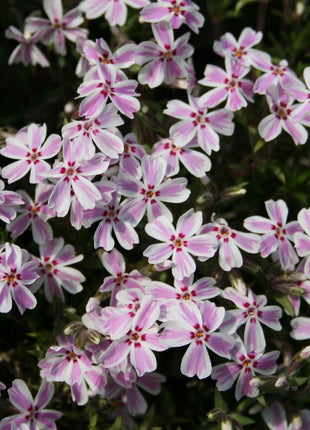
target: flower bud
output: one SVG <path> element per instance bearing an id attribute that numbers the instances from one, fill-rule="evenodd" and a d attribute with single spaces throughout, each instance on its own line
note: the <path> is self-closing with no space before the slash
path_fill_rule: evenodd
<path id="1" fill-rule="evenodd" d="M 277 388 L 286 387 L 288 384 L 287 380 L 286 375 L 283 374 L 279 376 L 275 382 L 274 385 Z"/>

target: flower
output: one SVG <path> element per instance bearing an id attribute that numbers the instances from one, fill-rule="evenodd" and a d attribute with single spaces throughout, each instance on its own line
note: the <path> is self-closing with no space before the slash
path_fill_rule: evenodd
<path id="1" fill-rule="evenodd" d="M 267 100 L 271 113 L 260 122 L 258 126 L 258 132 L 265 141 L 270 141 L 276 138 L 280 134 L 283 128 L 293 138 L 295 145 L 304 144 L 307 140 L 308 134 L 305 128 L 297 120 L 297 114 L 294 113 L 298 106 L 292 104 L 294 100 L 280 85 L 276 86 L 273 86 L 268 89 L 266 93 Z"/>
<path id="2" fill-rule="evenodd" d="M 251 46 L 257 45 L 262 39 L 262 32 L 257 32 L 249 27 L 245 27 L 242 31 L 237 42 L 236 38 L 232 34 L 228 32 L 221 36 L 220 41 L 215 41 L 213 47 L 214 51 L 219 55 L 225 58 L 230 57 L 243 66 L 248 67 L 252 65 L 257 68 L 260 69 L 266 65 L 270 60 L 269 54 L 253 48 Z"/>
<path id="3" fill-rule="evenodd" d="M 22 197 L 18 193 L 4 189 L 5 187 L 4 181 L 0 180 L 0 219 L 5 223 L 10 224 L 10 222 L 16 218 L 16 212 L 19 208 L 19 206 L 24 204 Z"/>
<path id="4" fill-rule="evenodd" d="M 9 28 L 5 30 L 5 35 L 7 38 L 17 40 L 19 43 L 13 51 L 10 56 L 8 61 L 9 65 L 16 63 L 22 62 L 24 66 L 31 64 L 35 65 L 38 64 L 42 67 L 49 67 L 49 63 L 44 55 L 36 45 L 37 42 L 41 40 L 43 32 L 39 31 L 34 34 L 31 33 L 26 26 L 22 34 L 17 28 L 13 26 L 9 26 Z"/>
<path id="5" fill-rule="evenodd" d="M 176 145 L 181 147 L 196 137 L 199 145 L 209 156 L 212 150 L 219 151 L 219 137 L 217 133 L 229 136 L 233 134 L 234 126 L 232 119 L 234 114 L 225 109 L 221 109 L 209 113 L 206 107 L 202 107 L 201 98 L 195 98 L 188 93 L 189 105 L 179 100 L 172 100 L 168 102 L 167 107 L 164 111 L 164 113 L 181 120 L 170 128 L 171 137 L 176 140 Z"/>
<path id="6" fill-rule="evenodd" d="M 118 192 L 122 195 L 128 197 L 122 204 L 122 209 L 126 218 L 131 223 L 135 226 L 140 222 L 145 212 L 147 212 L 147 217 L 149 222 L 162 215 L 172 221 L 172 213 L 162 202 L 178 203 L 183 202 L 188 198 L 190 191 L 186 188 L 187 182 L 187 178 L 165 179 L 167 164 L 162 158 L 145 155 L 141 162 L 142 172 L 142 181 L 131 177 L 130 175 L 119 174 L 117 181 Z"/>
<path id="7" fill-rule="evenodd" d="M 62 0 L 43 0 L 43 7 L 49 19 L 33 17 L 28 17 L 26 20 L 27 27 L 32 32 L 40 31 L 42 33 L 41 37 L 41 41 L 47 45 L 54 44 L 54 47 L 57 53 L 61 55 L 66 55 L 67 49 L 66 51 L 65 38 L 67 38 L 76 43 L 80 39 L 86 39 L 88 30 L 83 28 L 78 28 L 79 25 L 83 23 L 84 19 L 83 19 L 81 11 L 78 7 L 69 11 L 63 16 Z"/>
<path id="8" fill-rule="evenodd" d="M 303 208 L 298 214 L 298 221 L 300 225 L 303 229 L 306 234 L 302 232 L 296 232 L 294 235 L 294 239 L 295 247 L 299 256 L 304 258 L 302 262 L 303 264 L 303 270 L 306 276 L 310 278 L 310 218 L 310 208 L 307 209 Z"/>
<path id="9" fill-rule="evenodd" d="M 310 338 L 310 318 L 306 317 L 296 317 L 291 320 L 291 325 L 293 329 L 291 333 L 291 337 L 297 340 L 301 340 L 308 339 Z"/>
<path id="10" fill-rule="evenodd" d="M 249 72 L 250 69 L 239 64 L 238 62 L 233 61 L 229 56 L 225 58 L 225 65 L 226 71 L 214 65 L 207 65 L 204 72 L 204 78 L 197 82 L 205 86 L 210 86 L 215 88 L 202 95 L 200 99 L 200 106 L 205 107 L 212 107 L 216 106 L 227 99 L 225 108 L 231 111 L 236 111 L 247 106 L 247 100 L 253 102 L 253 84 L 250 80 L 242 78 Z"/>
<path id="11" fill-rule="evenodd" d="M 216 307 L 216 305 L 208 301 L 199 304 L 199 308 L 194 302 L 187 301 L 180 304 L 175 310 L 175 315 L 174 319 L 163 323 L 161 327 L 163 330 L 161 334 L 161 339 L 163 343 L 170 347 L 177 347 L 190 344 L 182 358 L 181 367 L 181 373 L 189 377 L 196 375 L 200 379 L 207 378 L 211 373 L 212 368 L 211 363 L 207 349 L 211 350 L 222 357 L 230 358 L 230 350 L 233 345 L 233 337 L 225 333 L 213 333 L 221 324 L 224 318 L 225 310 L 223 307 Z"/>
<path id="12" fill-rule="evenodd" d="M 84 81 L 77 90 L 81 97 L 85 97 L 80 106 L 80 115 L 89 118 L 96 118 L 101 114 L 109 98 L 119 111 L 128 117 L 133 119 L 133 113 L 140 109 L 140 102 L 134 97 L 139 95 L 135 92 L 138 82 L 134 80 L 130 80 L 125 78 L 118 80 L 117 71 L 114 67 L 109 67 L 109 65 L 101 64 L 96 66 L 95 74 L 92 72 L 90 81 L 87 79 L 89 75 L 85 74 Z"/>
<path id="13" fill-rule="evenodd" d="M 12 297 L 22 315 L 26 309 L 33 309 L 38 302 L 28 287 L 38 278 L 38 276 L 35 263 L 32 261 L 28 261 L 28 252 L 13 244 L 5 243 L 5 247 L 4 252 L 1 256 L 0 269 L 0 312 L 5 313 L 9 312 L 12 307 Z"/>
<path id="14" fill-rule="evenodd" d="M 48 382 L 44 379 L 34 400 L 27 386 L 23 380 L 19 379 L 15 379 L 12 384 L 12 387 L 8 389 L 9 398 L 14 408 L 19 413 L 10 417 L 7 417 L 1 420 L 0 425 L 0 430 L 11 430 L 15 424 L 17 428 L 22 430 L 24 429 L 23 425 L 29 425 L 30 430 L 39 430 L 43 428 L 51 430 L 56 430 L 55 420 L 59 419 L 62 415 L 62 413 L 54 410 L 45 409 L 46 405 L 50 402 L 54 394 L 54 388 L 53 384 Z"/>
<path id="15" fill-rule="evenodd" d="M 42 244 L 47 240 L 51 240 L 53 237 L 53 230 L 47 222 L 48 219 L 55 216 L 55 213 L 49 209 L 45 203 L 50 195 L 53 185 L 42 182 L 36 186 L 35 197 L 34 202 L 25 191 L 21 190 L 19 192 L 22 198 L 23 206 L 17 209 L 19 215 L 7 226 L 7 230 L 11 232 L 11 237 L 14 238 L 18 237 L 31 225 L 33 239 L 35 243 Z"/>
<path id="16" fill-rule="evenodd" d="M 87 19 L 94 19 L 99 17 L 103 14 L 105 14 L 105 17 L 110 26 L 114 26 L 117 25 L 121 26 L 125 24 L 127 17 L 127 4 L 134 8 L 140 8 L 144 6 L 148 3 L 148 0 L 118 0 L 120 1 L 108 0 L 104 1 L 100 0 L 83 0 L 79 7 L 85 12 Z"/>
<path id="17" fill-rule="evenodd" d="M 89 160 L 84 160 L 77 157 L 74 143 L 66 137 L 63 144 L 63 161 L 56 161 L 52 169 L 40 175 L 45 177 L 58 180 L 48 200 L 48 207 L 56 212 L 58 216 L 65 216 L 69 210 L 71 202 L 71 190 L 84 209 L 94 208 L 96 200 L 100 199 L 101 195 L 96 187 L 87 177 L 99 174 L 105 172 L 108 167 L 109 163 L 102 154 L 97 154 Z"/>
<path id="18" fill-rule="evenodd" d="M 205 224 L 200 231 L 201 234 L 207 234 L 216 240 L 217 246 L 219 250 L 219 263 L 222 269 L 229 272 L 233 267 L 241 267 L 243 263 L 242 255 L 238 248 L 250 253 L 257 253 L 259 248 L 260 240 L 259 236 L 238 231 L 230 227 L 225 219 L 220 218 L 215 220 L 211 223 Z M 200 256 L 199 260 L 203 260 Z"/>
<path id="19" fill-rule="evenodd" d="M 260 94 L 266 94 L 267 90 L 272 86 L 280 86 L 284 88 L 291 85 L 300 84 L 300 82 L 295 74 L 288 66 L 288 62 L 285 60 L 280 61 L 277 65 L 273 65 L 270 60 L 259 68 L 266 72 L 255 81 L 255 82 L 253 91 Z"/>
<path id="20" fill-rule="evenodd" d="M 48 301 L 52 302 L 53 297 L 57 296 L 60 300 L 64 301 L 64 296 L 62 291 L 62 287 L 70 293 L 75 294 L 79 292 L 83 289 L 81 283 L 85 281 L 85 278 L 81 272 L 76 269 L 67 266 L 78 262 L 84 259 L 82 255 L 75 256 L 75 252 L 72 245 L 64 245 L 64 238 L 56 238 L 40 245 L 40 258 L 33 257 L 38 268 L 39 278 L 31 287 L 31 291 L 37 291 L 44 282 L 44 293 Z"/>
<path id="21" fill-rule="evenodd" d="M 277 331 L 281 330 L 281 325 L 279 321 L 282 315 L 282 309 L 278 306 L 265 306 L 267 302 L 266 296 L 262 295 L 256 296 L 250 288 L 248 291 L 248 296 L 243 295 L 238 293 L 234 288 L 227 287 L 222 294 L 223 297 L 234 302 L 238 309 L 227 311 L 221 329 L 230 333 L 235 333 L 238 328 L 245 323 L 244 342 L 248 350 L 259 352 L 264 351 L 266 344 L 264 333 L 261 324 L 262 323 Z"/>
<path id="22" fill-rule="evenodd" d="M 141 65 L 145 64 L 141 69 L 138 75 L 138 79 L 141 84 L 146 84 L 151 88 L 159 86 L 163 82 L 171 85 L 176 78 L 183 78 L 187 76 L 187 66 L 185 60 L 193 54 L 193 47 L 187 43 L 191 33 L 186 33 L 174 41 L 173 30 L 168 22 L 164 21 L 152 25 L 152 30 L 157 43 L 148 41 L 140 43 L 137 48 L 135 62 Z"/>
<path id="23" fill-rule="evenodd" d="M 281 199 L 276 201 L 272 200 L 265 201 L 265 207 L 270 219 L 259 216 L 253 216 L 249 217 L 244 220 L 244 227 L 256 233 L 263 233 L 258 251 L 264 259 L 272 253 L 279 260 L 283 270 L 292 269 L 299 260 L 293 247 L 290 242 L 293 238 L 294 233 L 303 231 L 297 221 L 294 221 L 287 223 L 288 209 L 286 203 Z M 278 254 L 274 253 L 278 250 Z"/>
<path id="24" fill-rule="evenodd" d="M 0 150 L 2 156 L 18 160 L 6 166 L 2 170 L 2 176 L 8 180 L 8 184 L 14 182 L 20 179 L 30 171 L 29 183 L 38 183 L 42 181 L 41 173 L 47 172 L 50 168 L 49 164 L 45 160 L 53 157 L 58 154 L 61 146 L 61 140 L 60 136 L 53 134 L 46 139 L 46 133 L 47 129 L 45 123 L 41 126 L 36 124 L 32 124 L 29 126 L 25 127 L 18 131 L 14 137 L 10 137 L 6 139 L 6 146 Z"/>
<path id="25" fill-rule="evenodd" d="M 205 20 L 202 14 L 198 11 L 199 7 L 195 3 L 190 0 L 158 0 L 157 2 L 146 5 L 141 12 L 140 16 L 142 17 L 143 21 L 155 23 L 165 21 L 172 25 L 172 29 L 178 29 L 184 22 L 193 31 L 198 34 L 199 28 L 203 26 Z"/>
<path id="26" fill-rule="evenodd" d="M 237 378 L 237 382 L 235 392 L 235 397 L 238 402 L 243 396 L 252 397 L 257 397 L 259 394 L 258 388 L 250 384 L 250 382 L 256 373 L 264 375 L 272 375 L 277 369 L 276 361 L 280 355 L 280 351 L 274 351 L 263 354 L 263 351 L 259 352 L 253 351 L 248 351 L 243 344 L 237 335 L 233 348 L 229 351 L 234 362 L 227 363 L 214 366 L 211 376 L 213 379 L 217 380 L 216 386 L 219 391 L 225 391 L 231 388 Z"/>
<path id="27" fill-rule="evenodd" d="M 143 254 L 144 256 L 148 257 L 150 264 L 154 264 L 161 263 L 168 259 L 172 256 L 172 274 L 177 280 L 181 280 L 185 277 L 190 276 L 196 270 L 196 265 L 190 254 L 207 259 L 213 256 L 215 251 L 216 240 L 212 236 L 205 234 L 196 234 L 200 229 L 202 222 L 202 212 L 199 211 L 195 213 L 193 209 L 190 209 L 179 218 L 175 229 L 172 224 L 165 216 L 161 216 L 146 225 L 145 229 L 148 235 L 161 241 L 164 243 L 151 245 L 147 247 Z"/>

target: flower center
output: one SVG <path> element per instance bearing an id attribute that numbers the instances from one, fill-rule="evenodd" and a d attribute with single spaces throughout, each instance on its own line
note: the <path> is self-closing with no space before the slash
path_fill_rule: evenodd
<path id="1" fill-rule="evenodd" d="M 183 242 L 182 241 L 182 240 L 178 238 L 178 239 L 175 240 L 175 246 L 178 247 L 182 247 Z"/>
<path id="2" fill-rule="evenodd" d="M 146 195 L 148 198 L 152 198 L 154 194 L 153 191 L 149 190 L 146 194 Z"/>
<path id="3" fill-rule="evenodd" d="M 186 293 L 183 295 L 183 299 L 186 300 L 190 300 L 191 296 L 190 293 Z"/>
<path id="4" fill-rule="evenodd" d="M 200 331 L 199 329 L 196 333 L 196 337 L 198 338 L 202 338 L 204 335 L 204 331 L 200 329 Z"/>
<path id="5" fill-rule="evenodd" d="M 8 282 L 13 283 L 15 279 L 15 275 L 11 274 L 10 274 L 8 278 Z"/>
<path id="6" fill-rule="evenodd" d="M 75 171 L 73 168 L 69 168 L 69 170 L 68 168 L 66 173 L 69 177 L 70 176 L 74 175 Z"/>
<path id="7" fill-rule="evenodd" d="M 256 312 L 254 307 L 250 307 L 252 308 L 249 308 L 248 313 L 249 316 L 254 316 Z"/>
<path id="8" fill-rule="evenodd" d="M 220 231 L 220 233 L 223 237 L 227 237 L 229 234 L 229 229 L 226 227 L 222 227 Z"/>
<path id="9" fill-rule="evenodd" d="M 243 364 L 244 367 L 248 367 L 251 363 L 251 361 L 252 360 L 248 359 L 244 361 Z"/>
<path id="10" fill-rule="evenodd" d="M 133 341 L 137 341 L 139 339 L 139 335 L 137 333 L 133 333 L 131 336 L 131 338 Z"/>

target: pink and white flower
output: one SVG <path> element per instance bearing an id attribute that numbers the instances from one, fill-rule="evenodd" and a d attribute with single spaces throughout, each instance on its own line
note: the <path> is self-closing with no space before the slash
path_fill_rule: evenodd
<path id="1" fill-rule="evenodd" d="M 295 248 L 297 252 L 300 257 L 304 257 L 303 260 L 303 270 L 305 274 L 309 279 L 310 275 L 310 208 L 306 209 L 304 208 L 299 212 L 298 217 L 298 221 L 304 232 L 295 232 L 294 237 Z"/>
<path id="2" fill-rule="evenodd" d="M 258 44 L 262 39 L 262 32 L 257 32 L 249 27 L 245 27 L 242 31 L 237 42 L 236 38 L 229 32 L 220 37 L 220 41 L 215 41 L 213 47 L 214 51 L 219 55 L 225 58 L 229 56 L 243 66 L 248 67 L 252 65 L 257 68 L 260 69 L 270 62 L 270 55 L 264 52 L 251 47 Z"/>
<path id="3" fill-rule="evenodd" d="M 229 226 L 226 220 L 219 218 L 210 223 L 203 225 L 200 231 L 201 234 L 207 234 L 215 239 L 217 248 L 219 252 L 218 260 L 220 265 L 223 270 L 228 271 L 235 267 L 241 267 L 243 263 L 242 255 L 239 249 L 240 248 L 245 251 L 252 254 L 257 253 L 260 243 L 260 237 L 257 235 L 241 232 L 234 229 Z M 203 261 L 200 257 L 199 259 Z"/>
<path id="4" fill-rule="evenodd" d="M 53 44 L 56 52 L 61 55 L 66 55 L 67 49 L 66 51 L 65 38 L 66 38 L 75 43 L 80 39 L 86 39 L 88 32 L 88 30 L 84 28 L 78 28 L 84 21 L 80 8 L 76 8 L 71 10 L 64 15 L 63 13 L 63 9 L 61 0 L 43 0 L 43 7 L 49 19 L 34 17 L 28 17 L 26 21 L 28 29 L 33 32 L 39 31 L 44 33 L 41 36 L 41 41 L 47 45 Z"/>
<path id="5" fill-rule="evenodd" d="M 266 210 L 270 218 L 270 219 L 259 216 L 252 216 L 244 219 L 244 227 L 253 232 L 263 234 L 258 251 L 264 259 L 272 253 L 278 260 L 279 258 L 283 270 L 288 270 L 293 269 L 295 265 L 299 260 L 293 247 L 290 241 L 292 241 L 295 233 L 302 232 L 302 229 L 297 221 L 294 221 L 287 223 L 288 209 L 286 203 L 282 200 L 269 200 L 265 202 Z"/>
<path id="6" fill-rule="evenodd" d="M 12 387 L 8 389 L 9 398 L 11 403 L 18 414 L 2 419 L 0 423 L 0 430 L 11 430 L 14 428 L 22 430 L 38 430 L 42 428 L 53 430 L 57 429 L 55 421 L 61 417 L 62 413 L 54 410 L 44 409 L 52 399 L 54 394 L 54 385 L 44 380 L 42 382 L 34 400 L 27 386 L 23 380 L 19 379 L 15 379 L 12 384 Z"/>
<path id="7" fill-rule="evenodd" d="M 118 0 L 120 1 L 108 0 L 103 1 L 101 0 L 83 0 L 79 7 L 85 12 L 87 19 L 94 19 L 99 17 L 104 14 L 106 19 L 110 26 L 114 26 L 117 25 L 121 26 L 125 24 L 127 17 L 127 5 L 136 9 L 141 8 L 147 4 L 149 0 Z"/>
<path id="8" fill-rule="evenodd" d="M 156 157 L 161 157 L 166 161 L 167 165 L 166 173 L 167 177 L 173 176 L 178 174 L 180 170 L 180 161 L 184 166 L 192 175 L 200 178 L 205 176 L 207 172 L 211 169 L 211 163 L 208 156 L 197 151 L 191 148 L 197 148 L 198 144 L 196 140 L 188 143 L 183 146 L 176 146 L 180 142 L 171 137 L 164 139 L 157 142 L 152 149 L 152 155 Z"/>
<path id="9" fill-rule="evenodd" d="M 22 197 L 17 193 L 13 191 L 5 190 L 5 186 L 4 181 L 0 180 L 0 220 L 5 223 L 10 224 L 16 217 L 17 211 L 20 206 L 24 204 Z"/>
<path id="10" fill-rule="evenodd" d="M 187 43 L 191 34 L 189 32 L 174 40 L 173 30 L 168 22 L 163 21 L 156 24 L 152 24 L 152 30 L 157 43 L 147 41 L 138 45 L 136 55 L 136 63 L 144 65 L 138 75 L 138 79 L 141 84 L 146 84 L 151 88 L 157 87 L 163 83 L 170 84 L 177 78 L 185 78 L 187 75 L 185 60 L 193 54 L 193 47 Z"/>
<path id="11" fill-rule="evenodd" d="M 146 225 L 145 229 L 148 235 L 164 243 L 151 245 L 147 247 L 143 254 L 148 258 L 150 264 L 156 264 L 161 263 L 172 257 L 172 274 L 177 280 L 181 280 L 195 272 L 196 266 L 194 260 L 190 254 L 207 259 L 213 256 L 215 252 L 216 239 L 208 234 L 198 234 L 202 223 L 202 211 L 195 212 L 191 208 L 179 218 L 175 229 L 172 224 L 165 216 L 161 216 Z"/>
<path id="12" fill-rule="evenodd" d="M 297 340 L 302 340 L 309 339 L 310 337 L 310 318 L 308 317 L 297 317 L 291 320 L 291 322 L 292 329 L 293 329 L 291 333 L 291 337 Z"/>
<path id="13" fill-rule="evenodd" d="M 6 313 L 10 311 L 12 307 L 12 297 L 14 300 L 20 313 L 23 314 L 26 309 L 32 309 L 36 306 L 37 302 L 29 287 L 38 277 L 35 264 L 33 261 L 29 261 L 27 252 L 14 244 L 5 243 L 5 249 L 1 256 L 0 269 L 0 313 Z"/>
<path id="14" fill-rule="evenodd" d="M 164 111 L 166 114 L 181 120 L 170 128 L 170 134 L 172 138 L 176 140 L 176 145 L 182 147 L 196 137 L 199 145 L 209 156 L 212 150 L 219 151 L 219 137 L 217 133 L 229 136 L 233 134 L 234 129 L 234 125 L 232 121 L 233 117 L 233 113 L 225 109 L 221 109 L 209 113 L 207 107 L 202 107 L 201 98 L 195 98 L 188 93 L 189 105 L 179 100 L 172 100 L 168 102 L 167 107 Z"/>
<path id="15" fill-rule="evenodd" d="M 310 411 L 307 409 L 303 409 L 299 411 L 297 415 L 295 413 L 292 422 L 288 425 L 286 416 L 285 411 L 282 405 L 278 402 L 274 402 L 271 406 L 263 410 L 262 416 L 266 424 L 270 430 L 307 430 L 310 425 Z"/>
<path id="16" fill-rule="evenodd" d="M 181 367 L 181 373 L 189 377 L 197 376 L 200 379 L 207 378 L 211 373 L 212 367 L 208 351 L 210 349 L 221 357 L 230 358 L 230 350 L 233 345 L 233 337 L 225 333 L 214 333 L 220 326 L 224 318 L 225 310 L 223 307 L 216 307 L 213 303 L 206 301 L 200 304 L 199 307 L 191 301 L 181 303 L 175 310 L 175 318 L 162 324 L 161 341 L 170 347 L 177 347 L 190 344 L 182 358 Z"/>
<path id="17" fill-rule="evenodd" d="M 216 88 L 207 92 L 201 96 L 199 104 L 203 107 L 212 107 L 216 106 L 227 99 L 225 108 L 231 111 L 236 111 L 248 105 L 247 100 L 253 103 L 253 85 L 252 81 L 243 78 L 250 71 L 249 67 L 245 67 L 234 61 L 229 56 L 225 58 L 225 65 L 226 71 L 214 65 L 207 65 L 204 72 L 204 78 L 197 82 L 202 85 Z"/>
<path id="18" fill-rule="evenodd" d="M 279 321 L 282 315 L 282 309 L 278 306 L 266 306 L 267 300 L 266 296 L 262 295 L 255 295 L 250 288 L 248 291 L 248 297 L 239 293 L 233 287 L 227 287 L 222 294 L 223 297 L 234 302 L 238 309 L 230 310 L 226 312 L 224 321 L 220 329 L 229 333 L 235 333 L 238 328 L 245 323 L 244 342 L 248 350 L 259 352 L 264 351 L 266 346 L 266 342 L 261 323 L 274 330 L 279 331 L 282 327 Z"/>
<path id="19" fill-rule="evenodd" d="M 20 32 L 17 28 L 13 26 L 9 26 L 5 33 L 6 38 L 15 40 L 19 42 L 11 54 L 9 58 L 8 64 L 10 65 L 16 63 L 22 62 L 24 66 L 31 64 L 35 65 L 38 64 L 42 67 L 49 67 L 49 63 L 44 55 L 36 45 L 36 43 L 40 41 L 42 37 L 43 32 L 39 31 L 33 34 L 25 26 L 24 33 Z"/>
<path id="20" fill-rule="evenodd" d="M 127 219 L 135 226 L 139 223 L 146 211 L 149 223 L 160 216 L 164 216 L 172 221 L 172 213 L 163 202 L 176 203 L 184 202 L 189 197 L 190 191 L 186 188 L 187 182 L 187 178 L 165 179 L 167 165 L 163 158 L 148 156 L 143 157 L 141 164 L 142 170 L 142 180 L 135 179 L 128 175 L 120 174 L 117 180 L 118 192 L 122 195 L 128 197 L 122 204 L 122 209 Z"/>
<path id="21" fill-rule="evenodd" d="M 42 182 L 36 186 L 35 197 L 34 202 L 31 198 L 25 191 L 21 190 L 19 192 L 22 198 L 23 205 L 17 209 L 19 215 L 7 226 L 7 230 L 11 233 L 11 237 L 14 238 L 18 237 L 23 234 L 30 225 L 31 225 L 33 239 L 35 243 L 41 244 L 53 238 L 53 232 L 51 227 L 47 221 L 50 218 L 55 216 L 55 212 L 49 209 L 45 203 L 48 199 L 53 188 L 53 185 Z"/>
<path id="22" fill-rule="evenodd" d="M 199 11 L 199 7 L 195 3 L 190 0 L 158 0 L 157 2 L 145 5 L 140 15 L 145 22 L 157 23 L 163 21 L 170 23 L 173 29 L 177 29 L 184 23 L 193 31 L 198 34 L 199 28 L 203 26 L 205 20 L 203 16 Z"/>
<path id="23" fill-rule="evenodd" d="M 130 362 L 137 372 L 138 376 L 142 376 L 147 372 L 151 372 L 155 370 L 157 366 L 156 358 L 152 350 L 162 351 L 167 348 L 161 343 L 156 322 L 158 318 L 160 310 L 159 304 L 155 302 L 153 296 L 147 295 L 142 299 L 139 310 L 136 314 L 132 321 L 132 328 L 128 331 L 126 335 L 117 340 L 114 340 L 102 356 L 105 367 L 109 368 L 117 365 L 125 361 L 128 355 Z"/>
<path id="24" fill-rule="evenodd" d="M 248 351 L 237 336 L 233 348 L 229 351 L 234 362 L 227 363 L 214 366 L 211 376 L 213 379 L 218 380 L 216 386 L 219 391 L 225 391 L 231 388 L 235 381 L 237 380 L 235 391 L 235 397 L 238 402 L 243 396 L 252 397 L 257 397 L 259 394 L 258 388 L 251 384 L 250 383 L 256 373 L 263 375 L 273 375 L 277 368 L 276 362 L 280 354 L 280 351 L 274 351 L 263 354 L 263 351 L 258 353 L 255 351 Z"/>
<path id="25" fill-rule="evenodd" d="M 95 118 L 89 119 L 88 118 L 72 121 L 64 125 L 62 129 L 62 135 L 74 141 L 75 150 L 76 156 L 80 159 L 90 160 L 95 154 L 95 148 L 97 147 L 101 153 L 107 157 L 117 159 L 119 154 L 123 152 L 124 148 L 123 142 L 121 138 L 115 134 L 115 128 L 123 124 L 124 122 L 119 115 L 115 106 L 111 102 L 104 107 L 104 108 L 100 115 Z"/>
<path id="26" fill-rule="evenodd" d="M 77 157 L 75 150 L 74 142 L 65 137 L 63 145 L 63 161 L 56 161 L 52 169 L 47 172 L 41 174 L 41 176 L 52 180 L 56 179 L 58 180 L 48 200 L 48 207 L 56 212 L 58 216 L 65 216 L 69 210 L 71 202 L 71 191 L 75 196 L 84 209 L 93 208 L 96 201 L 100 199 L 101 195 L 99 191 L 93 183 L 87 178 L 89 177 L 101 174 L 107 170 L 109 163 L 102 154 L 98 154 L 86 161 Z"/>
<path id="27" fill-rule="evenodd" d="M 138 82 L 134 80 L 130 80 L 125 78 L 118 80 L 117 71 L 114 67 L 110 67 L 107 65 L 100 65 L 96 66 L 96 74 L 92 73 L 90 80 L 87 79 L 88 75 L 86 75 L 84 81 L 77 90 L 81 97 L 85 97 L 80 106 L 80 115 L 89 118 L 97 118 L 102 112 L 106 104 L 109 99 L 121 113 L 130 118 L 133 118 L 133 113 L 140 109 L 140 103 L 137 99 L 138 93 L 135 92 Z"/>
<path id="28" fill-rule="evenodd" d="M 40 245 L 40 258 L 33 257 L 35 263 L 36 263 L 38 272 L 40 276 L 38 280 L 31 286 L 31 291 L 37 291 L 42 285 L 44 282 L 44 293 L 48 301 L 52 302 L 54 295 L 64 302 L 63 288 L 71 294 L 75 294 L 79 292 L 83 289 L 81 282 L 85 282 L 85 278 L 81 272 L 74 268 L 66 266 L 79 262 L 83 259 L 83 255 L 76 255 L 73 246 L 68 244 L 64 246 L 64 242 L 63 238 L 55 238 Z"/>
<path id="29" fill-rule="evenodd" d="M 288 62 L 285 60 L 280 61 L 277 65 L 273 65 L 270 59 L 265 65 L 261 65 L 260 69 L 266 72 L 256 80 L 253 91 L 260 94 L 265 94 L 270 87 L 275 86 L 280 86 L 284 88 L 292 85 L 299 84 L 299 80 L 295 74 L 288 66 Z"/>
<path id="30" fill-rule="evenodd" d="M 298 105 L 293 105 L 294 100 L 283 88 L 279 86 L 273 86 L 268 89 L 266 93 L 267 100 L 271 114 L 264 118 L 258 125 L 258 132 L 265 141 L 270 141 L 279 136 L 283 128 L 288 134 L 290 134 L 296 145 L 303 144 L 307 141 L 308 134 L 304 126 L 298 122 L 295 116 L 295 109 L 297 113 Z"/>
<path id="31" fill-rule="evenodd" d="M 29 126 L 25 127 L 18 131 L 16 135 L 6 139 L 6 146 L 0 150 L 1 155 L 13 159 L 18 160 L 6 166 L 2 170 L 2 176 L 8 180 L 8 184 L 14 182 L 20 179 L 30 171 L 29 183 L 38 183 L 42 181 L 41 173 L 47 172 L 50 168 L 50 166 L 45 160 L 53 157 L 58 154 L 61 146 L 61 140 L 60 136 L 53 134 L 46 139 L 47 128 L 45 123 L 41 126 L 36 124 L 32 124 Z"/>
<path id="32" fill-rule="evenodd" d="M 119 168 L 122 172 L 130 175 L 135 178 L 140 179 L 142 175 L 142 170 L 140 164 L 138 160 L 142 160 L 142 159 L 146 154 L 145 147 L 137 142 L 137 137 L 132 133 L 126 134 L 123 139 L 124 141 L 124 149 L 123 153 L 119 157 Z"/>

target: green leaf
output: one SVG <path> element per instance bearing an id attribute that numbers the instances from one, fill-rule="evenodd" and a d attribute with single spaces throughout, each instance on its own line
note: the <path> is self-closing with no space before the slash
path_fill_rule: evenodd
<path id="1" fill-rule="evenodd" d="M 214 407 L 223 410 L 224 412 L 228 412 L 229 409 L 227 404 L 222 395 L 217 389 L 215 389 L 214 396 Z"/>
<path id="2" fill-rule="evenodd" d="M 266 142 L 263 140 L 258 140 L 255 145 L 253 151 L 255 153 L 260 150 L 264 145 L 265 147 Z"/>
<path id="3" fill-rule="evenodd" d="M 260 2 L 260 0 L 239 0 L 236 5 L 235 8 L 235 13 L 238 14 L 239 14 L 242 8 L 248 4 L 258 2 Z"/>
<path id="4" fill-rule="evenodd" d="M 258 396 L 256 400 L 265 408 L 267 408 L 267 404 L 265 399 L 264 396 Z"/>
<path id="5" fill-rule="evenodd" d="M 254 420 L 248 417 L 235 413 L 231 413 L 229 416 L 236 421 L 242 425 L 246 426 L 247 425 L 254 424 L 255 422 Z"/>
<path id="6" fill-rule="evenodd" d="M 109 427 L 108 430 L 121 430 L 123 429 L 122 422 L 122 418 L 119 416 L 115 421 L 112 426 Z"/>
<path id="7" fill-rule="evenodd" d="M 295 315 L 293 307 L 287 296 L 279 292 L 275 292 L 274 295 L 275 300 L 276 300 L 291 317 L 294 317 Z"/>

